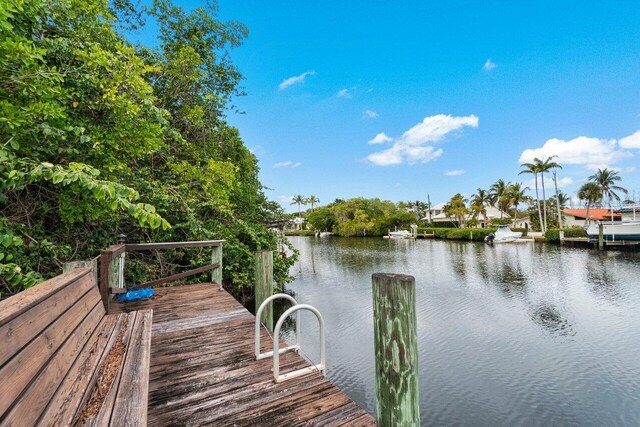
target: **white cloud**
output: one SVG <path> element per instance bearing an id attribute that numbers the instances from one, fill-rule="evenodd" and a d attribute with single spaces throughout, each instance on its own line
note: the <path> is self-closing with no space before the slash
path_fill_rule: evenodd
<path id="1" fill-rule="evenodd" d="M 570 177 L 562 177 L 557 180 L 558 189 L 559 187 L 560 189 L 568 187 L 574 183 L 574 180 Z"/>
<path id="2" fill-rule="evenodd" d="M 403 133 L 401 137 L 393 139 L 383 133 L 376 135 L 372 141 L 377 140 L 385 142 L 393 142 L 392 148 L 371 154 L 365 158 L 375 165 L 380 166 L 398 165 L 405 162 L 409 164 L 424 163 L 431 161 L 442 155 L 444 150 L 435 148 L 432 144 L 441 141 L 449 134 L 461 129 L 466 126 L 477 127 L 479 120 L 475 115 L 460 117 L 441 114 L 427 117 L 420 123 Z M 382 140 L 385 136 L 388 140 Z"/>
<path id="3" fill-rule="evenodd" d="M 394 140 L 383 132 L 380 132 L 372 139 L 367 142 L 370 144 L 382 144 L 384 143 L 393 141 Z"/>
<path id="4" fill-rule="evenodd" d="M 636 171 L 638 169 L 634 166 L 630 166 L 626 168 L 625 172 L 630 173 L 632 173 Z"/>
<path id="5" fill-rule="evenodd" d="M 568 141 L 555 138 L 547 140 L 542 147 L 538 148 L 524 150 L 521 155 L 519 161 L 521 163 L 527 163 L 532 162 L 534 158 L 545 159 L 552 156 L 558 156 L 554 160 L 563 165 L 582 165 L 591 169 L 604 168 L 616 163 L 621 160 L 633 156 L 629 152 L 619 149 L 617 141 L 581 136 Z"/>
<path id="6" fill-rule="evenodd" d="M 351 98 L 352 96 L 352 95 L 349 90 L 345 88 L 338 91 L 337 96 L 343 98 Z"/>
<path id="7" fill-rule="evenodd" d="M 273 167 L 276 168 L 297 168 L 301 166 L 301 162 L 285 161 L 282 162 L 274 163 Z"/>
<path id="8" fill-rule="evenodd" d="M 484 64 L 482 68 L 486 71 L 490 71 L 498 66 L 497 65 L 497 64 L 493 62 L 492 62 L 490 58 L 488 58 Z"/>
<path id="9" fill-rule="evenodd" d="M 376 166 L 385 166 L 400 165 L 406 160 L 408 164 L 422 163 L 426 163 L 439 157 L 443 154 L 443 150 L 431 146 L 419 147 L 401 147 L 394 143 L 394 147 L 371 154 L 365 158 Z"/>
<path id="10" fill-rule="evenodd" d="M 619 140 L 619 145 L 624 148 L 631 149 L 640 149 L 640 130 L 639 130 L 632 134 Z"/>
<path id="11" fill-rule="evenodd" d="M 448 170 L 444 172 L 444 175 L 447 176 L 460 176 L 466 173 L 466 171 L 464 170 L 460 170 Z"/>
<path id="12" fill-rule="evenodd" d="M 362 114 L 363 118 L 370 119 L 376 118 L 379 116 L 378 113 L 372 110 L 368 109 L 366 109 Z"/>
<path id="13" fill-rule="evenodd" d="M 291 77 L 286 79 L 280 83 L 279 87 L 279 91 L 281 91 L 287 89 L 287 88 L 296 84 L 303 83 L 306 77 L 311 75 L 315 75 L 317 73 L 314 71 L 309 71 L 305 72 L 300 75 Z"/>
<path id="14" fill-rule="evenodd" d="M 438 115 L 426 117 L 423 121 L 405 132 L 398 141 L 410 146 L 421 145 L 428 142 L 436 142 L 440 141 L 448 134 L 465 126 L 478 127 L 479 118 L 474 115 L 459 117 L 452 116 L 450 115 L 438 114 Z"/>

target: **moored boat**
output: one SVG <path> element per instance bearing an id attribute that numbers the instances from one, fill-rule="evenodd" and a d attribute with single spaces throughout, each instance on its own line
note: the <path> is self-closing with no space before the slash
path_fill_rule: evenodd
<path id="1" fill-rule="evenodd" d="M 598 222 L 585 225 L 585 230 L 588 236 L 589 240 L 597 241 L 599 237 L 599 227 L 602 223 L 603 231 L 603 238 L 607 241 L 615 241 L 632 240 L 636 241 L 640 240 L 640 221 L 616 221 L 610 222 L 600 221 Z"/>
<path id="2" fill-rule="evenodd" d="M 405 230 L 398 230 L 396 231 L 389 231 L 389 238 L 394 239 L 407 239 L 412 238 L 412 234 L 409 231 Z"/>
<path id="3" fill-rule="evenodd" d="M 489 244 L 498 243 L 507 243 L 514 242 L 522 236 L 522 232 L 514 232 L 510 229 L 508 225 L 499 225 L 497 230 L 491 233 L 485 237 L 484 241 Z"/>

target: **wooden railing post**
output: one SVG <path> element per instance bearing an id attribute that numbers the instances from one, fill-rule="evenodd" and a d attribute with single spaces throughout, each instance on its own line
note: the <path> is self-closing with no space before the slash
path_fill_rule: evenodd
<path id="1" fill-rule="evenodd" d="M 212 270 L 211 278 L 212 282 L 218 284 L 221 291 L 223 290 L 223 274 L 222 251 L 222 242 L 218 245 L 212 247 L 212 264 L 218 264 L 218 267 Z"/>
<path id="2" fill-rule="evenodd" d="M 378 421 L 381 426 L 420 426 L 418 374 L 417 325 L 415 306 L 415 280 L 413 276 L 396 274 L 377 273 L 372 275 L 373 293 L 374 336 Z"/>
<path id="3" fill-rule="evenodd" d="M 255 251 L 255 308 L 256 314 L 261 304 L 273 294 L 273 252 L 269 250 Z M 271 332 L 273 332 L 273 308 L 271 303 L 263 311 L 261 321 L 267 328 Z"/>
<path id="4" fill-rule="evenodd" d="M 112 288 L 117 289 L 119 285 L 124 286 L 121 282 L 123 279 L 123 269 L 124 265 L 122 256 L 126 250 L 126 246 L 123 244 L 117 244 L 109 247 L 102 252 L 100 258 L 100 273 L 99 288 L 106 311 L 109 313 L 112 289 Z"/>
<path id="5" fill-rule="evenodd" d="M 110 303 L 110 297 L 109 286 L 111 279 L 110 274 L 111 276 L 112 252 L 108 249 L 101 252 L 100 263 L 100 275 L 99 288 L 100 292 L 106 312 L 109 313 Z"/>

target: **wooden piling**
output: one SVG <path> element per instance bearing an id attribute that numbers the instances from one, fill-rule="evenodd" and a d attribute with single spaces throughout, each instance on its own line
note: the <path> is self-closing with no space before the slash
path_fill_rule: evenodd
<path id="1" fill-rule="evenodd" d="M 273 292 L 273 252 L 269 250 L 265 250 L 255 252 L 255 308 L 256 312 L 264 300 L 271 296 Z M 273 332 L 273 313 L 272 304 L 269 304 L 263 311 L 261 321 L 267 328 L 271 332 Z"/>
<path id="2" fill-rule="evenodd" d="M 603 250 L 604 248 L 604 240 L 603 225 L 604 224 L 600 223 L 598 225 L 598 246 L 599 250 Z"/>
<path id="3" fill-rule="evenodd" d="M 212 247 L 212 264 L 218 263 L 218 267 L 212 270 L 212 282 L 218 284 L 221 291 L 223 288 L 223 272 L 222 249 L 222 244 Z"/>
<path id="4" fill-rule="evenodd" d="M 372 275 L 373 293 L 374 339 L 376 373 L 377 405 L 378 422 L 380 426 L 420 426 L 420 417 L 418 374 L 417 326 L 415 306 L 415 280 L 413 276 L 396 274 L 377 273 Z"/>

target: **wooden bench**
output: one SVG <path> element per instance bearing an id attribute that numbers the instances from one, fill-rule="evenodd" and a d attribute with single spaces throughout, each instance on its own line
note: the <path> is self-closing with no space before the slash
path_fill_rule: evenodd
<path id="1" fill-rule="evenodd" d="M 0 425 L 146 425 L 152 317 L 152 309 L 123 314 L 107 315 L 93 273 L 88 269 L 74 269 L 0 302 Z"/>

